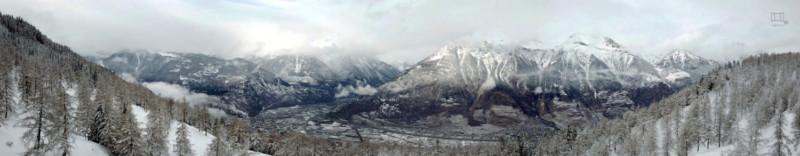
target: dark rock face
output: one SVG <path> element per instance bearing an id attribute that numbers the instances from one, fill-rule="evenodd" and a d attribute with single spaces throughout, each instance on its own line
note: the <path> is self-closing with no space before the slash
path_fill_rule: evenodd
<path id="1" fill-rule="evenodd" d="M 388 79 L 375 78 L 362 73 L 382 73 L 386 77 L 392 77 L 400 72 L 394 68 L 360 67 L 377 71 L 365 71 L 343 72 L 341 73 L 357 73 L 344 76 L 338 75 L 323 62 L 311 57 L 284 55 L 272 58 L 263 58 L 247 60 L 243 59 L 237 59 L 227 60 L 200 54 L 152 52 L 141 50 L 134 51 L 124 50 L 106 58 L 93 60 L 122 76 L 130 76 L 141 82 L 163 82 L 180 85 L 193 91 L 219 97 L 219 102 L 213 105 L 232 113 L 245 112 L 241 115 L 255 116 L 264 109 L 297 105 L 330 102 L 336 100 L 335 94 L 340 91 L 336 86 L 347 85 L 354 85 L 357 80 L 363 79 L 372 84 L 380 85 Z M 374 62 L 378 65 L 389 65 L 374 59 L 363 58 Z"/>

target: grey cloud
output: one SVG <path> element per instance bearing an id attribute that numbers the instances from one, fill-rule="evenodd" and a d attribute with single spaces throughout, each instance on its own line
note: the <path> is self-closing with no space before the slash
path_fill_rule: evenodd
<path id="1" fill-rule="evenodd" d="M 358 1 L 339 0 L 333 1 L 271 1 L 249 0 L 207 1 L 159 1 L 155 0 L 135 1 L 89 1 L 76 2 L 40 1 L 0 1 L 0 12 L 23 17 L 56 41 L 67 45 L 83 55 L 101 55 L 123 49 L 158 49 L 170 51 L 193 52 L 226 57 L 237 57 L 275 53 L 312 53 L 321 55 L 347 53 L 373 56 L 389 62 L 417 62 L 445 45 L 486 40 L 523 41 L 537 40 L 547 45 L 556 46 L 575 33 L 598 34 L 611 37 L 630 50 L 649 58 L 654 58 L 675 49 L 686 49 L 708 58 L 724 61 L 759 52 L 800 51 L 797 35 L 800 31 L 800 1 L 781 0 L 775 1 L 696 1 L 684 0 L 670 1 L 648 0 L 642 1 L 618 0 L 544 1 L 491 1 L 479 0 L 457 1 Z M 775 28 L 769 22 L 769 12 L 784 12 L 790 25 Z"/>

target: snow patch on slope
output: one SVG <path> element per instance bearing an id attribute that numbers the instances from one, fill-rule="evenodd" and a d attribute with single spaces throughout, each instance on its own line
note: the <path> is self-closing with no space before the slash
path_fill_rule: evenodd
<path id="1" fill-rule="evenodd" d="M 665 79 L 671 82 L 675 82 L 678 78 L 679 79 L 690 77 L 690 74 L 686 72 L 682 71 L 678 71 L 680 72 L 670 73 L 669 75 L 665 76 Z"/>

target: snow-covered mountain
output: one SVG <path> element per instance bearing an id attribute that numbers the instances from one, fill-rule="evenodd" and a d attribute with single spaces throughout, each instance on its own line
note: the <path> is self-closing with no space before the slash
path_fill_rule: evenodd
<path id="1" fill-rule="evenodd" d="M 400 70 L 389 64 L 374 58 L 354 55 L 347 55 L 345 56 L 339 56 L 330 58 L 325 61 L 334 72 L 338 73 L 340 82 L 344 85 L 359 85 L 359 83 L 376 87 L 394 78 L 400 74 Z"/>
<path id="2" fill-rule="evenodd" d="M 181 85 L 194 92 L 207 94 L 219 98 L 207 102 L 226 110 L 230 113 L 244 112 L 250 116 L 256 115 L 265 109 L 303 104 L 330 102 L 337 98 L 364 95 L 371 95 L 374 91 L 365 93 L 356 91 L 379 85 L 397 75 L 399 71 L 389 65 L 378 60 L 364 57 L 346 57 L 332 69 L 325 63 L 314 57 L 298 55 L 283 55 L 227 60 L 211 56 L 198 54 L 167 52 L 155 52 L 144 50 L 123 50 L 108 57 L 94 61 L 110 69 L 122 77 L 139 82 L 162 82 Z M 349 94 L 355 92 L 362 94 Z"/>
<path id="3" fill-rule="evenodd" d="M 717 62 L 703 58 L 693 54 L 686 50 L 678 49 L 679 50 L 674 50 L 662 58 L 653 63 L 658 67 L 660 76 L 673 85 L 683 86 L 687 85 L 696 80 L 703 74 L 706 73 L 719 65 Z"/>
<path id="4" fill-rule="evenodd" d="M 633 54 L 610 38 L 589 35 L 578 34 L 570 36 L 568 40 L 552 49 L 532 49 L 517 45 L 484 42 L 474 44 L 445 46 L 437 52 L 409 69 L 395 79 L 380 86 L 375 96 L 365 97 L 350 105 L 342 107 L 336 114 L 339 118 L 348 118 L 357 116 L 399 126 L 418 125 L 428 125 L 432 127 L 447 127 L 445 125 L 469 125 L 475 127 L 483 127 L 488 125 L 504 127 L 527 126 L 531 123 L 553 127 L 563 128 L 569 125 L 582 125 L 606 118 L 618 116 L 640 105 L 646 105 L 670 94 L 680 88 L 670 87 L 653 64 Z M 465 118 L 468 120 L 452 120 L 455 118 Z"/>

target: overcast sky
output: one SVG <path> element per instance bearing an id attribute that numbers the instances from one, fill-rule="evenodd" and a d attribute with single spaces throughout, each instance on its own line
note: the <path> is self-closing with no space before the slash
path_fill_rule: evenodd
<path id="1" fill-rule="evenodd" d="M 673 49 L 686 49 L 704 57 L 722 61 L 760 52 L 800 51 L 800 0 L 753 0 L 749 1 L 731 0 L 709 1 L 685 0 L 654 0 L 650 1 L 618 0 L 552 1 L 527 0 L 523 1 L 499 0 L 451 1 L 437 0 L 433 1 L 317 0 L 304 1 L 258 0 L 85 0 L 74 1 L 0 0 L 0 12 L 22 17 L 55 41 L 66 45 L 82 55 L 103 55 L 123 49 L 142 49 L 202 53 L 230 58 L 275 53 L 355 54 L 373 56 L 392 63 L 400 61 L 415 62 L 435 52 L 444 45 L 487 40 L 513 42 L 540 41 L 549 46 L 557 46 L 572 34 L 581 33 L 608 36 L 630 50 L 646 57 L 662 55 Z M 789 25 L 775 26 L 771 22 L 770 12 L 782 12 Z"/>

